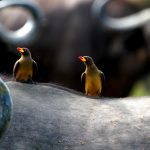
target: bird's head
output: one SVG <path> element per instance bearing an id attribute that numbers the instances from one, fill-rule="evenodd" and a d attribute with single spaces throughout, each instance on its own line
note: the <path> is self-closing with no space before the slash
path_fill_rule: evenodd
<path id="1" fill-rule="evenodd" d="M 90 66 L 94 64 L 93 59 L 89 56 L 80 56 L 78 58 L 83 62 L 85 62 L 83 63 L 87 66 Z"/>
<path id="2" fill-rule="evenodd" d="M 28 48 L 24 48 L 18 47 L 17 50 L 22 54 L 20 55 L 26 56 L 30 56 L 31 54 Z"/>

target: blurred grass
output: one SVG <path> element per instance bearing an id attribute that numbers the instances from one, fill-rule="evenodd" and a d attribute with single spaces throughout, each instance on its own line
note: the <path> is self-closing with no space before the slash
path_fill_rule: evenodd
<path id="1" fill-rule="evenodd" d="M 150 94 L 150 73 L 149 75 L 143 78 L 136 83 L 131 90 L 130 94 L 128 95 L 131 96 L 149 96 Z"/>

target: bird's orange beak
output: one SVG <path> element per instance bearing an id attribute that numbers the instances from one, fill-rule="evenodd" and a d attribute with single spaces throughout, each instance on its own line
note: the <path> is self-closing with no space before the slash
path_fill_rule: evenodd
<path id="1" fill-rule="evenodd" d="M 24 53 L 24 52 L 23 48 L 18 47 L 17 50 L 22 53 Z"/>
<path id="2" fill-rule="evenodd" d="M 83 62 L 86 62 L 86 59 L 82 56 L 77 57 Z"/>

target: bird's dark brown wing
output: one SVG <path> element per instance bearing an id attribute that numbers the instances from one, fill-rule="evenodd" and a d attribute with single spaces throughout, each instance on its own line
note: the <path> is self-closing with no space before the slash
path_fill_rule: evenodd
<path id="1" fill-rule="evenodd" d="M 16 75 L 18 71 L 20 65 L 19 61 L 17 61 L 14 66 L 13 71 L 13 75 L 15 79 L 16 77 Z"/>
<path id="2" fill-rule="evenodd" d="M 99 70 L 100 74 L 100 76 L 102 83 L 102 92 L 105 91 L 103 90 L 104 88 L 105 77 L 103 72 Z"/>
<path id="3" fill-rule="evenodd" d="M 81 76 L 82 89 L 83 90 L 85 90 L 85 83 L 86 73 L 84 71 Z"/>
<path id="4" fill-rule="evenodd" d="M 38 75 L 38 67 L 36 62 L 34 60 L 33 62 L 33 78 L 36 79 L 37 79 Z"/>

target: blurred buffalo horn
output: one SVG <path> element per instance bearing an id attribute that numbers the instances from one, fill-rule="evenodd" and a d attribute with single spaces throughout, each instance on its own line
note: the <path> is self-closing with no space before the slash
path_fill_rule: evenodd
<path id="1" fill-rule="evenodd" d="M 0 38 L 6 42 L 9 43 L 16 45 L 20 45 L 29 44 L 33 42 L 37 36 L 38 33 L 44 19 L 44 15 L 40 8 L 34 3 L 30 1 L 26 0 L 26 1 L 17 0 L 9 1 L 11 0 L 0 1 L 0 9 L 3 9 L 7 7 L 21 7 L 29 11 L 31 15 L 31 16 L 21 28 L 15 31 L 9 30 L 4 27 L 0 24 Z"/>
<path id="2" fill-rule="evenodd" d="M 95 0 L 92 5 L 92 13 L 100 22 L 103 26 L 113 30 L 117 30 L 120 31 L 125 30 L 129 30 L 144 26 L 144 25 L 150 21 L 150 8 L 145 8 L 145 9 L 138 12 L 134 14 L 124 17 L 119 18 L 115 18 L 108 16 L 105 12 L 106 5 L 112 0 Z"/>

